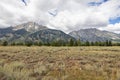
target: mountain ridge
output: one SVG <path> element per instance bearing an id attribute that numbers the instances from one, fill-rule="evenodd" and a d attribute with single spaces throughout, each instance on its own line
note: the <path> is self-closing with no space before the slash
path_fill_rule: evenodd
<path id="1" fill-rule="evenodd" d="M 29 32 L 34 32 L 45 29 L 49 29 L 45 26 L 39 25 L 38 23 L 32 22 L 27 22 L 29 23 L 25 23 L 18 25 L 14 26 L 13 29 L 14 31 L 15 29 L 15 31 L 20 29 L 24 29 Z"/>
<path id="2" fill-rule="evenodd" d="M 62 40 L 63 42 L 67 42 L 71 39 L 75 40 L 75 38 L 67 34 L 62 31 L 53 29 L 49 29 L 48 27 L 40 25 L 36 23 L 32 22 L 27 22 L 29 23 L 24 23 L 19 25 L 7 28 L 1 29 L 0 30 L 0 40 L 4 40 L 10 42 L 27 42 L 25 41 L 37 42 L 41 41 L 41 42 L 45 43 L 49 42 L 50 44 L 50 42 Z"/>
<path id="3" fill-rule="evenodd" d="M 119 34 L 107 31 L 104 30 L 104 31 L 94 28 L 90 28 L 86 29 L 81 29 L 77 31 L 73 31 L 68 34 L 70 35 L 77 39 L 77 40 L 80 39 L 83 41 L 88 41 L 92 42 L 99 41 L 104 41 L 109 40 L 120 39 L 120 35 Z"/>
<path id="4" fill-rule="evenodd" d="M 9 42 L 14 42 L 29 41 L 29 40 L 35 42 L 33 41 L 38 41 L 45 42 L 46 44 L 47 40 L 49 42 L 55 41 L 62 40 L 66 42 L 70 40 L 71 39 L 76 40 L 80 39 L 82 41 L 88 41 L 93 42 L 100 41 L 104 42 L 102 41 L 110 40 L 114 41 L 114 40 L 118 41 L 120 40 L 120 36 L 119 34 L 107 31 L 104 30 L 104 31 L 94 28 L 82 29 L 81 29 L 77 31 L 73 31 L 67 34 L 64 32 L 60 30 L 52 29 L 49 28 L 45 26 L 39 25 L 38 23 L 32 22 L 27 22 L 29 23 L 24 23 L 19 25 L 13 26 L 11 26 L 7 28 L 1 28 L 0 31 L 0 40 L 5 40 Z"/>

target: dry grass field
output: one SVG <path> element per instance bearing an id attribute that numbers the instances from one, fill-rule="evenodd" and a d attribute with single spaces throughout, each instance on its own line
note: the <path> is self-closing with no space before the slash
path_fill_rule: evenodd
<path id="1" fill-rule="evenodd" d="M 11 47 L 7 46 L 9 47 L 0 47 L 0 80 L 120 80 L 120 47 L 22 47 Z"/>

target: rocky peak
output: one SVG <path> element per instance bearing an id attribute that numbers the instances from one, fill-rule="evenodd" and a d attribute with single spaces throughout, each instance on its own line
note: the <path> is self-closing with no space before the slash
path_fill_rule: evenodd
<path id="1" fill-rule="evenodd" d="M 49 29 L 47 27 L 37 24 L 39 23 L 31 22 L 26 22 L 28 23 L 19 24 L 21 25 L 14 26 L 13 30 L 15 30 L 15 31 L 20 29 L 24 29 L 29 32 L 34 32 L 45 29 Z"/>

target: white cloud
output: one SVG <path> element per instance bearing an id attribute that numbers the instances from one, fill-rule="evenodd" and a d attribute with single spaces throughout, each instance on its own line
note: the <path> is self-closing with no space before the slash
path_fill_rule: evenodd
<path id="1" fill-rule="evenodd" d="M 120 23 L 115 23 L 117 24 L 110 24 L 106 27 L 102 27 L 98 29 L 102 30 L 105 30 L 113 32 L 120 33 Z"/>
<path id="2" fill-rule="evenodd" d="M 120 16 L 120 0 L 110 0 L 101 4 L 102 5 L 96 6 L 89 6 L 88 3 L 91 2 L 100 2 L 100 0 L 30 0 L 30 1 L 26 7 L 22 1 L 23 0 L 4 0 L 0 2 L 0 11 L 1 9 L 0 16 L 0 27 L 4 27 L 8 26 L 15 25 L 25 22 L 32 21 L 36 21 L 40 23 L 41 24 L 46 25 L 53 28 L 62 30 L 66 32 L 69 32 L 73 30 L 77 30 L 83 28 L 89 28 L 93 27 L 98 28 L 102 28 L 104 29 L 105 27 L 108 29 L 111 31 L 113 30 L 110 30 L 115 28 L 116 27 L 110 28 L 107 28 L 107 27 L 110 27 L 109 20 L 110 18 L 114 18 Z M 56 16 L 52 16 L 47 12 L 50 10 L 54 10 L 54 9 L 58 11 Z M 116 26 L 116 23 L 115 25 L 112 26 Z M 114 29 L 116 30 L 118 29 Z"/>

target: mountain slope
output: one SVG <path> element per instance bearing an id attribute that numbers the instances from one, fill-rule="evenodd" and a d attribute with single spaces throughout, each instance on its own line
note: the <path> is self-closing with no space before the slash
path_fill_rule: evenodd
<path id="1" fill-rule="evenodd" d="M 76 31 L 70 32 L 69 35 L 70 35 L 77 39 L 81 39 L 83 41 L 90 41 L 91 42 L 100 41 L 113 40 L 120 39 L 120 36 L 117 34 L 112 32 L 104 31 L 99 30 L 95 28 L 92 28 L 88 29 L 83 29 Z"/>
<path id="2" fill-rule="evenodd" d="M 26 40 L 33 41 L 40 41 L 45 43 L 50 42 L 52 42 L 61 40 L 65 42 L 67 42 L 71 39 L 75 40 L 75 38 L 71 37 L 71 36 L 66 34 L 63 32 L 59 30 L 49 29 L 44 29 L 46 30 L 41 30 L 29 35 L 30 36 L 27 36 Z"/>
<path id="3" fill-rule="evenodd" d="M 59 30 L 56 30 L 50 29 L 44 26 L 42 26 L 36 23 L 32 22 L 27 22 L 29 23 L 26 23 L 13 27 L 6 28 L 2 29 L 0 29 L 0 40 L 5 40 L 9 42 L 22 42 L 31 41 L 33 42 L 40 41 L 44 43 L 50 42 L 57 41 L 61 40 L 65 42 L 69 41 L 71 39 L 75 40 L 76 39 L 67 34 Z"/>
<path id="4" fill-rule="evenodd" d="M 29 22 L 27 23 L 21 24 L 13 27 L 3 28 L 5 29 L 0 29 L 0 40 L 5 40 L 9 42 L 20 42 L 31 41 L 33 42 L 40 41 L 44 43 L 50 42 L 57 41 L 61 40 L 65 42 L 69 41 L 71 39 L 75 40 L 78 39 L 76 40 L 80 39 L 82 41 L 88 41 L 92 42 L 99 41 L 104 41 L 108 40 L 119 41 L 120 39 L 120 35 L 112 32 L 104 31 L 99 30 L 94 28 L 87 29 L 83 29 L 76 31 L 71 32 L 68 34 L 65 33 L 59 30 L 50 29 L 46 27 L 33 22 Z"/>

